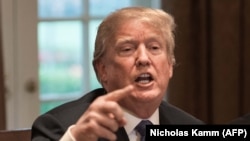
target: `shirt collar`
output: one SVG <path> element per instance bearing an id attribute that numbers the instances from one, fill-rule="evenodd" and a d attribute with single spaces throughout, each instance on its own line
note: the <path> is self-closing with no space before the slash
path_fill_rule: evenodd
<path id="1" fill-rule="evenodd" d="M 124 109 L 123 108 L 124 112 L 124 116 L 128 122 L 127 123 L 124 127 L 126 132 L 127 132 L 128 135 L 134 132 L 134 129 L 137 124 L 142 120 L 145 120 L 140 118 L 139 118 L 133 115 L 128 111 Z M 157 107 L 156 111 L 146 120 L 150 120 L 154 125 L 158 125 L 159 123 L 159 110 Z"/>

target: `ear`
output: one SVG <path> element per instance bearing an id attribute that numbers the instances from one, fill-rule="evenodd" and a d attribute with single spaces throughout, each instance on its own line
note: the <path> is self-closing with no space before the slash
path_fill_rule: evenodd
<path id="1" fill-rule="evenodd" d="M 97 74 L 98 79 L 102 84 L 107 82 L 107 75 L 106 66 L 104 62 L 100 60 L 100 61 L 95 62 L 94 67 Z"/>
<path id="2" fill-rule="evenodd" d="M 172 78 L 173 74 L 173 64 L 171 63 L 169 63 L 169 78 Z"/>

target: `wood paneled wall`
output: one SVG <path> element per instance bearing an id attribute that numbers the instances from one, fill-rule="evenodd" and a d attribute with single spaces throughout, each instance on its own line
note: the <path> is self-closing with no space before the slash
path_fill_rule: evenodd
<path id="1" fill-rule="evenodd" d="M 250 26 L 250 16 L 247 14 L 250 13 L 250 0 L 162 0 L 163 9 L 173 15 L 177 24 L 176 35 L 176 56 L 177 64 L 174 71 L 174 75 L 170 83 L 169 95 L 168 96 L 169 102 L 181 108 L 208 123 L 214 124 L 227 123 L 236 118 L 250 112 Z"/>

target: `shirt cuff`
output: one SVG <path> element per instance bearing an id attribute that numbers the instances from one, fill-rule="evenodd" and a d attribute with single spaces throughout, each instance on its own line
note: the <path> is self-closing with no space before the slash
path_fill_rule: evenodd
<path id="1" fill-rule="evenodd" d="M 76 140 L 71 133 L 71 129 L 76 125 L 71 125 L 67 130 L 66 132 L 60 140 L 61 141 L 76 141 Z"/>

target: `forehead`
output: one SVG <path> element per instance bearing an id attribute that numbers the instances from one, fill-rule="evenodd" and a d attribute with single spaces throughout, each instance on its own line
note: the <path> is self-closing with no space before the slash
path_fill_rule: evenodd
<path id="1" fill-rule="evenodd" d="M 130 20 L 123 23 L 118 27 L 116 32 L 115 33 L 115 37 L 116 41 L 121 39 L 123 38 L 127 38 L 127 39 L 131 38 L 135 40 L 138 39 L 156 38 L 161 39 L 159 38 L 163 38 L 163 35 L 160 29 L 155 27 L 155 26 L 147 22 L 140 21 L 136 20 Z"/>

